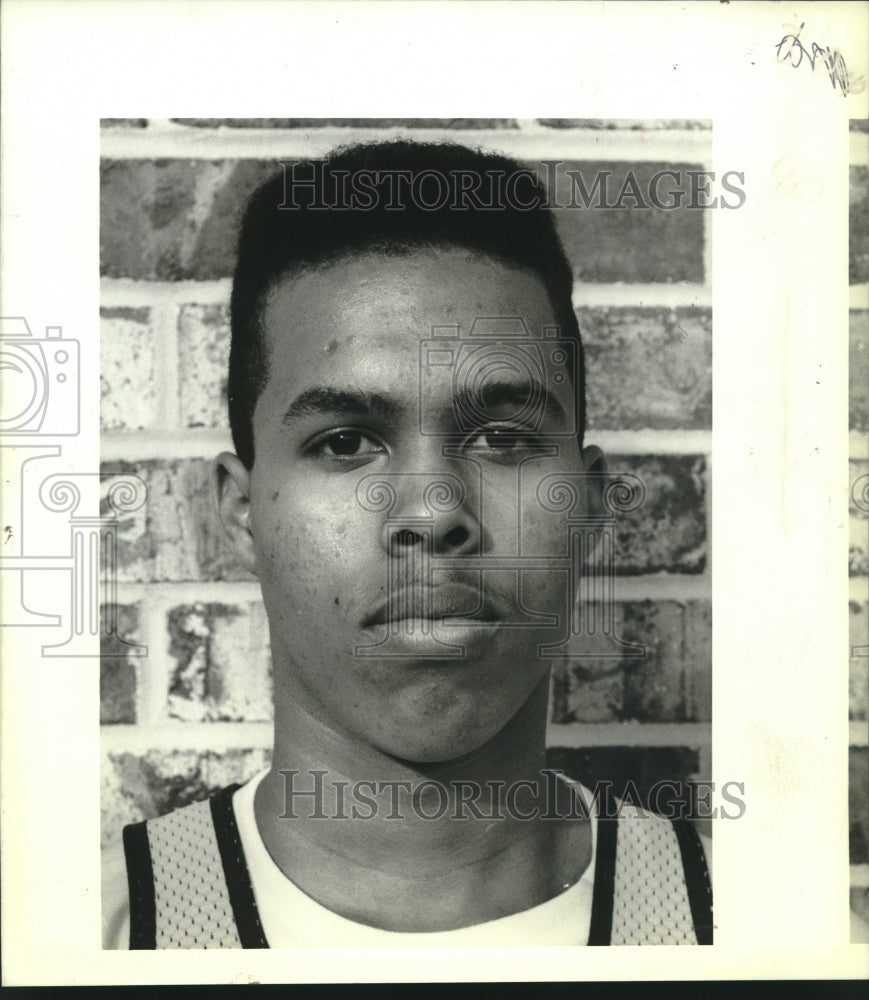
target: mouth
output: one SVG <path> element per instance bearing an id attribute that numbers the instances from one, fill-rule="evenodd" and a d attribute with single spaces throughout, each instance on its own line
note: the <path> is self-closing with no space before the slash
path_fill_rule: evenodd
<path id="1" fill-rule="evenodd" d="M 362 624 L 365 628 L 405 621 L 429 621 L 435 623 L 447 622 L 451 619 L 458 619 L 457 624 L 478 622 L 490 624 L 499 621 L 501 616 L 497 608 L 479 589 L 456 583 L 447 583 L 437 587 L 421 586 L 400 588 L 364 618 Z"/>

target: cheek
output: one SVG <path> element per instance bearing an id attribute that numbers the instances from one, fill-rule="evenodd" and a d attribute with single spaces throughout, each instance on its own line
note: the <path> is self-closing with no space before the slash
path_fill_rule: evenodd
<path id="1" fill-rule="evenodd" d="M 321 598 L 324 592 L 347 580 L 351 564 L 371 548 L 371 537 L 376 528 L 360 513 L 357 505 L 336 503 L 334 494 L 328 496 L 285 487 L 273 490 L 252 502 L 251 525 L 254 534 L 261 581 Z M 332 595 L 332 600 L 340 595 L 340 586 Z"/>
<path id="2" fill-rule="evenodd" d="M 298 572 L 303 569 L 306 553 L 304 544 L 305 528 L 281 500 L 276 498 L 274 502 L 267 505 L 253 508 L 251 514 L 251 526 L 253 531 L 261 577 L 278 575 L 291 568 Z"/>

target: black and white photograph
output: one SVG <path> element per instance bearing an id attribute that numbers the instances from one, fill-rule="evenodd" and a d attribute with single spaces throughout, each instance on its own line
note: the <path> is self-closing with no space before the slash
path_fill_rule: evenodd
<path id="1" fill-rule="evenodd" d="M 709 167 L 709 122 L 451 120 L 106 122 L 106 146 L 148 144 L 149 130 L 218 151 L 264 129 L 278 156 L 273 161 L 102 159 L 103 384 L 105 447 L 127 457 L 101 466 L 109 492 L 130 475 L 148 500 L 119 528 L 117 641 L 134 645 L 103 665 L 106 823 L 133 820 L 106 860 L 107 946 L 194 947 L 349 944 L 707 944 L 712 942 L 711 882 L 696 823 L 744 809 L 739 782 L 716 792 L 710 777 L 711 622 L 707 517 L 712 342 L 706 235 L 709 211 L 738 209 L 745 198 L 737 172 L 717 180 Z M 293 150 L 330 144 L 339 151 L 300 161 Z M 523 160 L 484 150 L 524 144 Z M 143 636 L 164 638 L 145 654 Z M 608 436 L 611 456 L 592 441 Z"/>
<path id="2" fill-rule="evenodd" d="M 25 21 L 58 5 L 12 0 L 3 110 L 11 108 L 3 216 L 3 754 L 4 980 L 9 983 L 329 982 L 859 977 L 869 939 L 867 367 L 869 160 L 865 56 L 852 45 L 868 5 L 816 4 L 801 17 L 779 4 L 696 4 L 680 27 L 675 4 L 467 4 L 142 4 L 138 48 L 126 12 L 95 1 L 62 16 L 70 32 L 104 30 L 108 49 L 77 76 L 78 105 L 47 78 L 31 95 L 32 116 L 71 138 L 61 161 L 10 149 L 29 130 L 21 91 L 27 45 L 62 46 L 59 30 Z M 38 900 L 59 891 L 67 901 L 42 930 L 57 963 L 36 962 Z M 241 46 L 221 78 L 212 57 L 232 49 L 244 22 L 262 50 Z M 431 72 L 447 39 L 469 79 Z M 160 74 L 150 96 L 134 69 L 159 51 Z M 28 904 L 17 902 L 38 856 L 51 857 Z M 353 51 L 371 71 L 359 79 L 344 57 Z"/>

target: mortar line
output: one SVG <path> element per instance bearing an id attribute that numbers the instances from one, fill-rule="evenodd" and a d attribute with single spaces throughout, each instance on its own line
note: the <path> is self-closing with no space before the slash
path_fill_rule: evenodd
<path id="1" fill-rule="evenodd" d="M 159 407 L 155 422 L 155 430 L 166 432 L 177 432 L 181 423 L 178 360 L 177 307 L 173 304 L 164 302 L 156 302 L 152 308 L 152 323 L 155 333 L 154 341 L 155 355 L 155 377 L 158 384 L 158 399 Z"/>
<path id="2" fill-rule="evenodd" d="M 554 748 L 577 749 L 602 746 L 661 747 L 682 746 L 694 747 L 709 743 L 711 736 L 711 723 L 706 722 L 688 723 L 574 723 L 564 724 L 550 723 L 547 728 L 547 747 Z"/>
<path id="3" fill-rule="evenodd" d="M 143 617 L 145 622 L 144 639 L 148 646 L 148 657 L 140 662 L 141 666 L 137 672 L 139 679 L 139 690 L 137 698 L 137 717 L 139 728 L 153 726 L 163 718 L 168 697 L 170 659 L 168 655 L 165 638 L 165 617 L 154 594 L 143 595 L 141 603 Z M 121 589 L 119 584 L 119 600 L 121 597 Z"/>
<path id="4" fill-rule="evenodd" d="M 106 752 L 144 752 L 148 750 L 200 750 L 205 749 L 218 753 L 236 749 L 269 749 L 272 744 L 273 724 L 269 722 L 215 722 L 211 723 L 168 721 L 162 724 L 140 725 L 107 725 L 101 727 L 100 735 L 101 751 Z"/>
<path id="5" fill-rule="evenodd" d="M 526 161 L 550 159 L 636 163 L 686 163 L 708 165 L 711 158 L 711 134 L 705 130 L 690 129 L 650 130 L 548 129 L 537 131 L 518 129 L 434 129 L 393 126 L 381 128 L 340 127 L 284 129 L 203 128 L 155 123 L 151 128 L 132 130 L 106 130 L 101 137 L 101 158 L 113 160 L 167 158 L 226 159 L 271 159 L 278 160 L 322 157 L 336 146 L 355 142 L 384 140 L 399 137 L 426 141 L 449 140 L 492 148 Z"/>

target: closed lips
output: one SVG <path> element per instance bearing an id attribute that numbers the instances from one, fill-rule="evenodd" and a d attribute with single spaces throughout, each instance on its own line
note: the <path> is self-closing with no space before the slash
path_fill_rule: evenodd
<path id="1" fill-rule="evenodd" d="M 418 586 L 400 588 L 363 620 L 363 628 L 409 619 L 421 619 L 440 620 L 446 617 L 459 616 L 490 622 L 498 619 L 498 613 L 493 604 L 482 595 L 478 589 L 461 584 L 447 584 L 437 587 Z"/>

